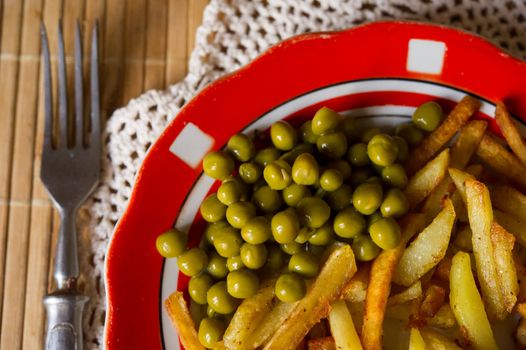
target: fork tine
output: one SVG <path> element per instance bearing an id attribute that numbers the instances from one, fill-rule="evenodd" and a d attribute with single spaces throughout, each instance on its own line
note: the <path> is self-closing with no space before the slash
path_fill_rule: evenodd
<path id="1" fill-rule="evenodd" d="M 91 130 L 91 146 L 100 146 L 101 131 L 100 108 L 99 82 L 98 61 L 98 22 L 97 20 L 92 30 L 91 51 L 90 82 L 91 108 L 91 121 L 92 125 Z"/>
<path id="2" fill-rule="evenodd" d="M 46 30 L 44 23 L 41 23 L 41 34 L 42 50 L 44 62 L 44 105 L 44 118 L 45 116 L 43 148 L 44 150 L 53 148 L 52 139 L 53 118 L 52 95 L 51 66 L 50 59 L 50 54 L 48 40 Z"/>
<path id="3" fill-rule="evenodd" d="M 82 46 L 80 29 L 80 25 L 78 21 L 76 22 L 75 39 L 75 119 L 75 141 L 76 147 L 83 147 L 84 139 L 83 137 L 84 133 L 83 99 L 83 74 L 82 51 Z"/>
<path id="4" fill-rule="evenodd" d="M 59 52 L 58 61 L 58 73 L 59 107 L 59 147 L 68 147 L 68 121 L 67 84 L 66 70 L 65 55 L 64 43 L 62 29 L 62 24 L 59 20 L 58 31 L 58 48 Z"/>

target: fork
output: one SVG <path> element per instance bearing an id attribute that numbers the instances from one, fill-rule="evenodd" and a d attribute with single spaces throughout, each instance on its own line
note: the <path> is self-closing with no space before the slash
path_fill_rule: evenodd
<path id="1" fill-rule="evenodd" d="M 75 80 L 75 109 L 74 118 L 68 118 L 68 99 L 64 43 L 61 23 L 58 23 L 58 117 L 54 120 L 58 125 L 54 128 L 52 101 L 51 64 L 49 45 L 45 25 L 41 25 L 41 35 L 44 72 L 45 127 L 42 151 L 41 179 L 60 214 L 61 220 L 54 264 L 54 279 L 57 286 L 53 292 L 43 298 L 47 314 L 47 327 L 45 345 L 46 350 L 82 349 L 82 313 L 88 298 L 80 293 L 77 284 L 79 276 L 79 266 L 77 244 L 76 221 L 77 211 L 98 183 L 100 174 L 101 139 L 98 68 L 98 23 L 94 25 L 91 41 L 90 82 L 91 104 L 90 108 L 91 116 L 90 120 L 91 128 L 89 134 L 87 128 L 88 122 L 84 116 L 82 51 L 80 26 L 77 21 L 75 33 Z M 53 130 L 57 130 L 56 141 L 54 143 Z M 73 135 L 68 135 L 70 128 L 74 130 Z M 70 121 L 74 125 L 69 128 Z"/>

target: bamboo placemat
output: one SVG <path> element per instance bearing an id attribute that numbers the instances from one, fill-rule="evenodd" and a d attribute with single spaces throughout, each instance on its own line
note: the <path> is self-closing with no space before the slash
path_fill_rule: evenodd
<path id="1" fill-rule="evenodd" d="M 101 106 L 105 118 L 115 109 L 147 89 L 162 89 L 182 79 L 186 74 L 188 58 L 194 45 L 194 37 L 197 26 L 201 23 L 206 0 L 0 0 L 0 275 L 0 350 L 31 349 L 43 349 L 45 317 L 41 300 L 48 287 L 55 238 L 58 227 L 58 218 L 39 179 L 41 142 L 43 125 L 42 74 L 40 63 L 40 22 L 47 25 L 51 52 L 57 53 L 56 35 L 58 20 L 63 19 L 68 67 L 68 81 L 72 81 L 73 28 L 78 18 L 84 33 L 84 48 L 88 48 L 89 36 L 95 19 L 99 19 L 101 46 Z"/>

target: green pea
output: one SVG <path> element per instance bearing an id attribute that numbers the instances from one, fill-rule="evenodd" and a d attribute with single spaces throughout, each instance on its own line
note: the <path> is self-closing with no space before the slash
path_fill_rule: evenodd
<path id="1" fill-rule="evenodd" d="M 211 277 L 206 274 L 200 274 L 194 276 L 190 278 L 188 286 L 188 292 L 190 296 L 196 303 L 201 304 L 207 304 L 207 297 L 206 297 L 208 289 L 212 286 L 213 282 Z"/>
<path id="2" fill-rule="evenodd" d="M 319 268 L 318 262 L 315 256 L 306 252 L 298 252 L 290 258 L 288 267 L 290 272 L 294 272 L 304 277 L 309 278 L 316 276 L 318 274 Z"/>
<path id="3" fill-rule="evenodd" d="M 352 243 L 352 248 L 355 256 L 357 260 L 362 261 L 370 261 L 374 259 L 380 252 L 380 248 L 374 243 L 369 235 L 360 235 L 355 237 Z"/>
<path id="4" fill-rule="evenodd" d="M 343 180 L 346 180 L 351 176 L 352 172 L 351 165 L 347 161 L 340 159 L 338 160 L 334 160 L 328 164 L 328 168 L 331 169 L 337 170 L 342 176 Z"/>
<path id="5" fill-rule="evenodd" d="M 348 142 L 352 142 L 358 139 L 359 137 L 359 131 L 358 124 L 354 118 L 354 117 L 347 116 L 340 122 L 339 129 L 346 135 Z"/>
<path id="6" fill-rule="evenodd" d="M 347 184 L 342 184 L 336 191 L 330 192 L 325 195 L 325 198 L 331 209 L 335 211 L 339 211 L 348 206 L 352 204 L 352 191 L 351 187 Z"/>
<path id="7" fill-rule="evenodd" d="M 303 245 L 294 241 L 291 241 L 293 242 L 282 244 L 280 246 L 281 250 L 285 253 L 289 255 L 292 255 L 298 253 L 298 252 L 303 250 Z"/>
<path id="8" fill-rule="evenodd" d="M 217 191 L 217 197 L 219 201 L 227 206 L 240 200 L 243 194 L 243 189 L 237 182 L 233 181 L 226 181 L 228 182 L 223 182 L 220 186 Z"/>
<path id="9" fill-rule="evenodd" d="M 215 179 L 222 180 L 230 175 L 234 169 L 235 164 L 234 160 L 231 156 L 226 153 L 222 151 L 216 151 L 208 153 L 204 158 L 203 161 L 203 170 L 205 174 Z"/>
<path id="10" fill-rule="evenodd" d="M 239 175 L 244 182 L 248 184 L 253 184 L 257 182 L 261 177 L 262 173 L 261 167 L 256 163 L 251 162 L 247 162 L 240 165 L 238 170 L 239 174 Z"/>
<path id="11" fill-rule="evenodd" d="M 219 281 L 210 288 L 207 293 L 207 301 L 209 306 L 216 312 L 223 315 L 226 315 L 234 312 L 239 304 L 239 301 L 228 293 L 226 281 Z"/>
<path id="12" fill-rule="evenodd" d="M 367 181 L 367 179 L 371 176 L 372 172 L 367 168 L 363 168 L 355 170 L 351 179 L 351 183 L 353 186 L 357 186 Z"/>
<path id="13" fill-rule="evenodd" d="M 240 299 L 244 299 L 250 297 L 256 293 L 259 287 L 259 278 L 251 271 L 247 269 L 242 269 L 230 272 L 227 277 L 227 289 L 229 294 L 234 297 Z"/>
<path id="14" fill-rule="evenodd" d="M 296 131 L 287 121 L 282 120 L 275 123 L 271 126 L 270 131 L 271 140 L 273 144 L 277 149 L 285 151 L 291 150 L 295 146 L 297 142 L 297 135 Z"/>
<path id="15" fill-rule="evenodd" d="M 319 259 L 321 259 L 324 254 L 326 250 L 326 246 L 322 246 L 310 244 L 308 244 L 305 249 L 305 251 L 311 254 Z"/>
<path id="16" fill-rule="evenodd" d="M 389 190 L 386 195 L 380 207 L 381 212 L 384 217 L 390 217 L 399 218 L 408 212 L 409 208 L 409 203 L 403 191 L 399 189 L 395 188 Z"/>
<path id="17" fill-rule="evenodd" d="M 282 199 L 280 194 L 277 190 L 273 190 L 268 186 L 263 186 L 257 190 L 253 195 L 253 201 L 257 208 L 266 213 L 271 213 L 275 212 L 281 208 L 282 204 Z"/>
<path id="18" fill-rule="evenodd" d="M 319 167 L 317 162 L 313 155 L 309 153 L 303 153 L 297 157 L 292 167 L 292 178 L 294 182 L 300 185 L 312 185 L 316 183 L 318 179 L 319 175 Z"/>
<path id="19" fill-rule="evenodd" d="M 191 299 L 190 300 L 189 307 L 190 315 L 195 325 L 200 323 L 202 319 L 206 317 L 207 306 L 206 305 L 202 305 L 197 303 Z"/>
<path id="20" fill-rule="evenodd" d="M 366 215 L 370 215 L 376 211 L 380 206 L 382 202 L 383 191 L 382 190 L 382 186 L 376 182 L 365 182 L 356 188 L 353 193 L 352 199 L 353 205 L 359 213 Z"/>
<path id="21" fill-rule="evenodd" d="M 345 135 L 341 132 L 331 132 L 333 133 L 324 134 L 318 137 L 317 144 L 317 148 L 320 153 L 324 156 L 329 158 L 334 159 L 340 158 L 347 153 L 348 148 L 347 139 Z"/>
<path id="22" fill-rule="evenodd" d="M 424 136 L 423 132 L 411 123 L 407 123 L 401 125 L 396 128 L 396 134 L 406 140 L 408 144 L 413 146 L 418 144 L 423 140 Z"/>
<path id="23" fill-rule="evenodd" d="M 261 150 L 257 152 L 255 157 L 254 158 L 254 162 L 263 168 L 267 165 L 278 159 L 281 155 L 281 153 L 279 149 L 273 147 L 269 147 Z"/>
<path id="24" fill-rule="evenodd" d="M 400 164 L 392 164 L 382 169 L 381 175 L 384 182 L 391 186 L 402 189 L 406 187 L 408 180 L 405 170 Z"/>
<path id="25" fill-rule="evenodd" d="M 157 237 L 156 242 L 156 247 L 160 255 L 166 258 L 172 258 L 177 257 L 183 253 L 186 249 L 187 239 L 187 235 L 184 233 L 174 228 L 163 233 Z"/>
<path id="26" fill-rule="evenodd" d="M 374 136 L 382 133 L 382 131 L 378 128 L 371 128 L 362 132 L 361 142 L 367 144 Z"/>
<path id="27" fill-rule="evenodd" d="M 333 226 L 329 221 L 322 226 L 314 231 L 309 238 L 309 242 L 311 245 L 324 246 L 329 244 L 334 241 L 334 233 Z"/>
<path id="28" fill-rule="evenodd" d="M 234 228 L 229 226 L 221 230 L 214 238 L 213 244 L 216 250 L 220 256 L 227 258 L 239 255 L 240 248 L 242 243 L 242 238 L 241 238 L 238 230 Z"/>
<path id="29" fill-rule="evenodd" d="M 203 249 L 199 248 L 192 248 L 179 256 L 177 262 L 180 271 L 184 274 L 191 277 L 196 275 L 203 270 L 207 266 L 208 262 L 208 257 L 206 253 Z"/>
<path id="30" fill-rule="evenodd" d="M 408 144 L 406 140 L 399 136 L 393 136 L 392 138 L 396 143 L 398 147 L 398 154 L 396 160 L 398 162 L 403 162 L 408 158 L 409 152 L 409 148 Z"/>
<path id="31" fill-rule="evenodd" d="M 331 192 L 337 190 L 343 183 L 343 177 L 339 171 L 334 169 L 329 168 L 322 173 L 319 180 L 320 185 L 323 190 Z"/>
<path id="32" fill-rule="evenodd" d="M 394 248 L 398 245 L 401 236 L 400 229 L 397 223 L 394 219 L 390 218 L 382 218 L 370 226 L 369 232 L 372 239 L 375 244 L 381 248 L 385 250 Z"/>
<path id="33" fill-rule="evenodd" d="M 311 228 L 318 228 L 322 226 L 329 218 L 331 210 L 329 206 L 326 202 L 319 198 L 315 197 L 306 197 L 299 202 L 297 206 L 297 212 L 300 219 L 303 224 L 304 225 Z"/>
<path id="34" fill-rule="evenodd" d="M 281 244 L 288 243 L 292 242 L 296 237 L 299 231 L 300 227 L 298 216 L 293 208 L 289 208 L 285 210 L 277 213 L 272 217 L 271 226 L 272 234 L 276 242 Z"/>
<path id="35" fill-rule="evenodd" d="M 396 160 L 398 152 L 398 147 L 396 143 L 392 138 L 392 137 L 386 134 L 378 134 L 373 137 L 369 142 L 367 146 L 367 151 L 369 158 L 371 162 L 382 167 L 390 165 Z"/>
<path id="36" fill-rule="evenodd" d="M 304 142 L 310 144 L 316 144 L 317 139 L 318 135 L 314 134 L 312 130 L 312 120 L 308 120 L 302 124 L 300 130 L 301 137 L 303 141 Z"/>
<path id="37" fill-rule="evenodd" d="M 347 156 L 348 161 L 354 166 L 361 167 L 366 165 L 369 164 L 369 157 L 367 153 L 367 145 L 364 143 L 356 143 L 349 148 Z"/>
<path id="38" fill-rule="evenodd" d="M 342 118 L 338 113 L 331 109 L 327 107 L 321 107 L 315 114 L 312 120 L 311 126 L 312 132 L 316 135 L 321 135 L 334 130 L 337 128 Z"/>
<path id="39" fill-rule="evenodd" d="M 207 304 L 206 311 L 206 315 L 211 318 L 214 317 L 218 318 L 220 316 L 213 308 L 208 305 Z"/>
<path id="40" fill-rule="evenodd" d="M 215 252 L 212 252 L 209 258 L 207 269 L 208 274 L 209 274 L 216 279 L 222 279 L 226 276 L 228 272 L 227 263 L 227 259 L 221 256 Z"/>
<path id="41" fill-rule="evenodd" d="M 303 198 L 311 196 L 311 193 L 307 186 L 299 185 L 295 183 L 292 183 L 284 189 L 283 188 L 282 194 L 283 200 L 287 206 L 292 207 L 296 207 L 299 202 Z"/>
<path id="42" fill-rule="evenodd" d="M 265 263 L 267 258 L 267 250 L 264 244 L 253 245 L 249 243 L 245 243 L 241 246 L 240 255 L 241 259 L 244 265 L 245 266 L 250 269 L 258 269 L 262 267 Z"/>
<path id="43" fill-rule="evenodd" d="M 431 132 L 435 130 L 441 123 L 443 118 L 443 113 L 442 108 L 437 102 L 431 101 L 423 104 L 418 107 L 415 111 L 412 117 L 412 120 L 415 126 L 426 132 Z"/>
<path id="44" fill-rule="evenodd" d="M 266 270 L 273 272 L 279 271 L 284 265 L 286 261 L 286 257 L 284 252 L 279 247 L 274 244 L 268 244 L 267 247 L 268 254 L 267 259 L 265 266 Z"/>
<path id="45" fill-rule="evenodd" d="M 236 256 L 232 257 L 229 257 L 227 260 L 227 268 L 230 272 L 238 270 L 244 267 L 243 261 L 242 260 L 240 256 Z"/>
<path id="46" fill-rule="evenodd" d="M 377 221 L 383 217 L 382 213 L 379 211 L 377 211 L 375 212 L 369 216 L 368 217 L 367 230 L 369 230 L 370 226 Z"/>
<path id="47" fill-rule="evenodd" d="M 240 201 L 242 202 L 236 202 L 228 206 L 226 213 L 226 217 L 229 224 L 236 228 L 241 229 L 250 219 L 256 215 L 256 209 L 254 205 L 250 202 L 246 202 Z"/>
<path id="48" fill-rule="evenodd" d="M 284 302 L 294 302 L 304 297 L 306 293 L 306 286 L 305 282 L 301 277 L 296 274 L 292 273 L 287 273 L 281 275 L 276 282 L 275 287 L 275 294 L 278 299 Z"/>
<path id="49" fill-rule="evenodd" d="M 241 228 L 241 235 L 244 240 L 249 243 L 254 244 L 260 244 L 266 242 L 272 235 L 271 226 L 270 222 L 266 217 L 262 216 L 257 216 L 252 218 Z"/>
<path id="50" fill-rule="evenodd" d="M 221 220 L 225 218 L 226 211 L 227 207 L 218 199 L 217 194 L 214 193 L 207 197 L 202 203 L 200 207 L 200 212 L 204 220 L 211 222 L 216 222 Z"/>
<path id="51" fill-rule="evenodd" d="M 255 146 L 251 139 L 247 135 L 241 134 L 234 134 L 229 140 L 227 144 L 227 148 L 238 161 L 245 162 L 251 159 L 256 154 Z"/>
<path id="52" fill-rule="evenodd" d="M 364 230 L 366 225 L 364 217 L 359 213 L 351 207 L 347 207 L 341 211 L 334 217 L 333 227 L 335 234 L 343 238 L 352 238 L 358 235 Z"/>
<path id="53" fill-rule="evenodd" d="M 204 318 L 199 325 L 198 335 L 199 343 L 206 348 L 211 349 L 222 339 L 225 328 L 224 322 L 218 318 Z"/>
<path id="54" fill-rule="evenodd" d="M 265 180 L 271 189 L 276 190 L 282 190 L 288 186 L 292 182 L 291 171 L 291 167 L 286 162 L 282 160 L 278 160 L 273 162 L 269 164 L 264 168 L 263 175 Z"/>
<path id="55" fill-rule="evenodd" d="M 206 228 L 205 230 L 205 234 L 206 240 L 208 243 L 213 245 L 213 242 L 216 235 L 223 229 L 230 226 L 226 221 L 219 221 L 212 223 L 208 223 Z"/>
<path id="56" fill-rule="evenodd" d="M 312 234 L 314 233 L 314 229 L 309 228 L 305 227 L 303 227 L 299 230 L 298 234 L 294 240 L 294 241 L 298 243 L 303 244 L 307 242 Z"/>

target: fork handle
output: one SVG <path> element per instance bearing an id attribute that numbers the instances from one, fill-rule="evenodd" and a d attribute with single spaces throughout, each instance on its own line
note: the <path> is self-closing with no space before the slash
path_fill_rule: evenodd
<path id="1" fill-rule="evenodd" d="M 84 306 L 88 300 L 86 296 L 71 294 L 49 294 L 44 299 L 44 303 L 47 314 L 48 323 L 47 328 L 45 344 L 45 350 L 82 350 L 83 346 L 82 318 Z"/>
<path id="2" fill-rule="evenodd" d="M 61 219 L 54 264 L 54 276 L 58 290 L 75 289 L 77 280 L 79 276 L 79 269 L 78 248 L 76 224 L 77 208 L 59 207 L 59 211 Z"/>

